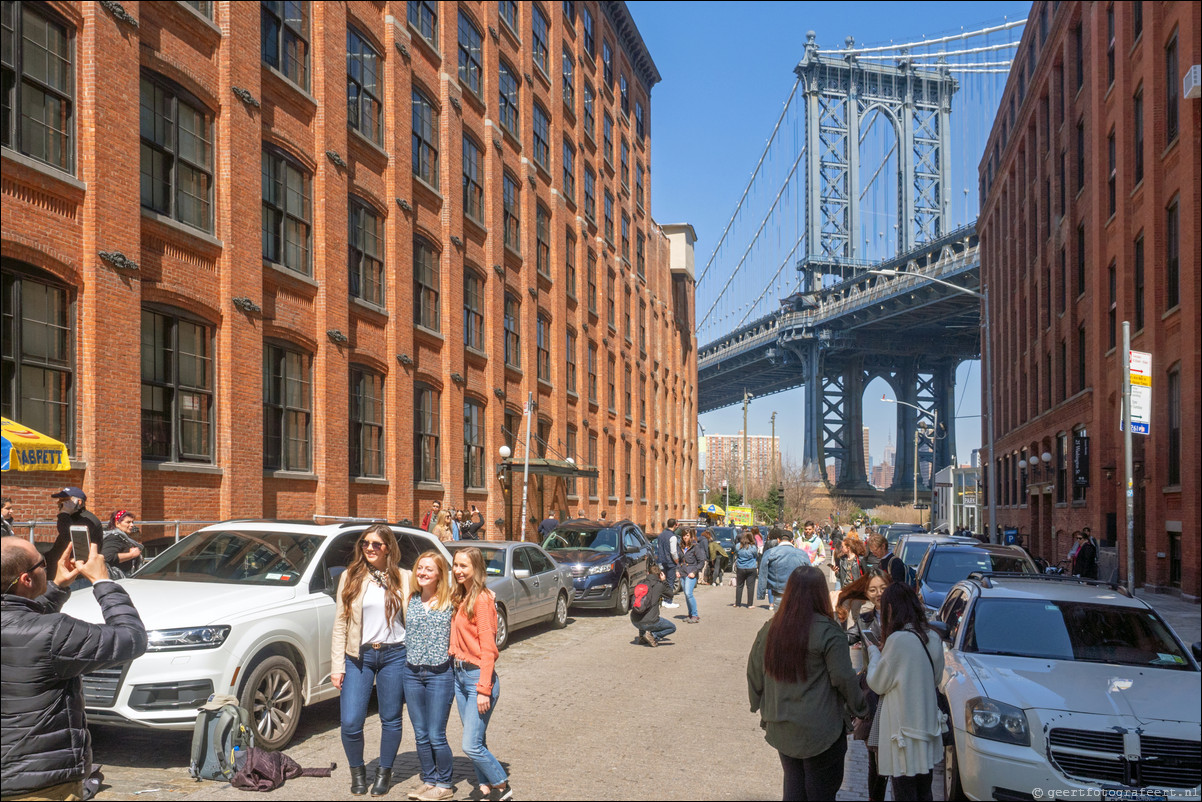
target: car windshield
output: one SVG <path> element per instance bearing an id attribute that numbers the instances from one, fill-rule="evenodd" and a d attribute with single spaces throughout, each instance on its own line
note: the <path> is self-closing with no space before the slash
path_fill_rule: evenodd
<path id="1" fill-rule="evenodd" d="M 456 551 L 468 548 L 476 548 L 480 550 L 486 564 L 486 577 L 503 577 L 505 573 L 506 554 L 504 549 L 493 547 L 469 545 L 446 544 L 453 557 Z"/>
<path id="2" fill-rule="evenodd" d="M 902 546 L 899 556 L 905 564 L 916 568 L 921 561 L 931 543 L 927 540 L 917 540 L 909 539 Z"/>
<path id="3" fill-rule="evenodd" d="M 555 530 L 543 543 L 542 547 L 548 551 L 569 549 L 576 550 L 587 550 L 610 553 L 618 551 L 619 533 L 616 528 L 607 528 L 596 530 L 562 529 Z"/>
<path id="4" fill-rule="evenodd" d="M 967 578 L 972 572 L 1000 572 L 1033 573 L 1027 561 L 1021 557 L 1014 555 L 998 554 L 968 549 L 936 551 L 931 557 L 924 581 L 933 585 L 950 585 Z"/>
<path id="5" fill-rule="evenodd" d="M 297 585 L 325 538 L 319 536 L 280 532 L 214 530 L 196 533 L 184 539 L 158 557 L 137 574 L 137 579 L 281 586 Z"/>
<path id="6" fill-rule="evenodd" d="M 1063 660 L 1157 667 L 1191 671 L 1190 661 L 1163 622 L 1151 610 L 1081 602 L 1003 599 L 983 599 L 976 605 L 965 642 L 966 650 L 980 653 Z"/>

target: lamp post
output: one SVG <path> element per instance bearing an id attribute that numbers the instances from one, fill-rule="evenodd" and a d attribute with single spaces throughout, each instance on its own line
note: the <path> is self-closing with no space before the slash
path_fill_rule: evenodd
<path id="1" fill-rule="evenodd" d="M 502 485 L 504 509 L 505 540 L 510 539 L 510 534 L 512 521 L 511 509 L 511 481 L 512 477 L 511 464 L 507 462 L 513 452 L 507 445 L 503 445 L 497 450 L 501 461 L 498 466 L 498 479 Z"/>
<path id="2" fill-rule="evenodd" d="M 937 464 L 936 457 L 936 442 L 938 438 L 937 424 L 938 416 L 937 409 L 929 411 L 911 403 L 888 398 L 886 395 L 882 395 L 882 401 L 907 406 L 916 410 L 919 414 L 932 417 L 932 427 L 931 431 L 932 445 L 931 487 L 932 494 L 931 511 L 933 526 L 933 511 L 936 488 L 935 477 Z M 914 505 L 917 506 L 917 489 L 919 469 L 919 454 L 920 430 L 925 429 L 925 425 L 916 428 L 915 435 L 914 475 Z"/>
<path id="3" fill-rule="evenodd" d="M 920 276 L 921 280 L 940 284 L 963 294 L 978 298 L 982 303 L 983 310 L 982 321 L 982 346 L 985 380 L 988 452 L 989 456 L 988 475 L 988 538 L 990 542 L 998 542 L 996 498 L 997 494 L 996 464 L 994 450 L 995 440 L 993 374 L 991 367 L 992 357 L 989 292 L 988 287 L 984 287 L 981 293 L 944 280 L 927 276 Z M 876 269 L 867 272 L 888 277 L 896 277 L 903 274 L 894 269 Z"/>

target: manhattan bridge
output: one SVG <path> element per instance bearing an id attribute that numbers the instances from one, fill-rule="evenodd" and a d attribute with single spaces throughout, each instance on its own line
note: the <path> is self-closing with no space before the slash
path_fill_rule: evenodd
<path id="1" fill-rule="evenodd" d="M 828 462 L 839 466 L 830 489 L 866 500 L 907 496 L 916 462 L 926 482 L 955 456 L 955 383 L 958 364 L 981 356 L 980 269 L 975 217 L 978 206 L 977 170 L 1013 60 L 1017 58 L 1025 18 L 900 45 L 858 46 L 851 36 L 838 48 L 823 47 L 813 31 L 808 33 L 796 80 L 730 220 L 697 278 L 699 413 L 741 403 L 746 392 L 758 397 L 801 387 L 804 399 L 803 467 L 807 476 L 826 479 Z M 867 385 L 878 377 L 887 383 L 897 398 L 897 447 L 893 486 L 881 493 L 868 484 L 862 431 L 863 397 Z M 917 457 L 905 444 L 917 442 Z"/>

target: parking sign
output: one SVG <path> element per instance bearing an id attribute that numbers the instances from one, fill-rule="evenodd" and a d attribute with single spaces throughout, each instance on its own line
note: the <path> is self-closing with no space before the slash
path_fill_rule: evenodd
<path id="1" fill-rule="evenodd" d="M 1151 353 L 1132 350 L 1130 352 L 1131 428 L 1133 434 L 1149 435 L 1152 401 Z"/>

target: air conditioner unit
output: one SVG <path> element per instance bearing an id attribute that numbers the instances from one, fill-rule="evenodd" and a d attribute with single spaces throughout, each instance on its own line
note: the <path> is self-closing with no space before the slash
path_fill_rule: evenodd
<path id="1" fill-rule="evenodd" d="M 1183 79 L 1183 94 L 1185 98 L 1192 99 L 1196 99 L 1202 96 L 1202 65 L 1196 65 L 1190 67 L 1187 71 Z"/>

